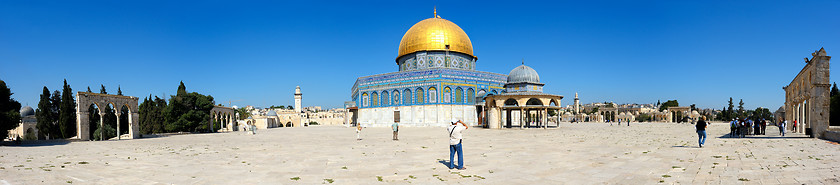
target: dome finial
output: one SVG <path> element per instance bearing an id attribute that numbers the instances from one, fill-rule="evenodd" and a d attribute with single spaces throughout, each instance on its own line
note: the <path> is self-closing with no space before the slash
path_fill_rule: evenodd
<path id="1" fill-rule="evenodd" d="M 523 66 L 524 64 L 524 58 L 522 58 L 522 62 L 521 62 Z"/>
<path id="2" fill-rule="evenodd" d="M 434 13 L 434 17 L 432 18 L 438 18 L 436 10 L 436 6 L 433 7 Z"/>

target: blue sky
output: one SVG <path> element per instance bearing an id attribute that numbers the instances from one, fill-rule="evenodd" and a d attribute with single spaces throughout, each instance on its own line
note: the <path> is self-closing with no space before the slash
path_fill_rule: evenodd
<path id="1" fill-rule="evenodd" d="M 83 91 L 89 86 L 97 93 L 101 83 L 114 95 L 118 85 L 126 95 L 142 97 L 175 93 L 179 81 L 184 81 L 188 90 L 212 95 L 218 103 L 240 99 L 234 105 L 268 106 L 293 104 L 294 86 L 301 86 L 304 96 L 303 106 L 339 107 L 350 98 L 350 90 L 357 77 L 397 71 L 394 61 L 401 36 L 415 23 L 432 16 L 432 9 L 435 5 L 440 16 L 457 24 L 470 36 L 478 60 L 477 70 L 506 74 L 523 60 L 538 71 L 547 92 L 567 96 L 562 105 L 570 104 L 575 92 L 580 94 L 582 102 L 654 103 L 658 100 L 678 99 L 681 104 L 720 109 L 730 97 L 743 99 L 747 108 L 768 107 L 774 110 L 784 103 L 783 86 L 787 85 L 805 64 L 802 58 L 824 46 L 830 55 L 840 52 L 840 24 L 840 1 L 619 1 L 612 2 L 552 1 L 432 1 L 426 2 L 398 1 L 113 1 L 0 1 L 0 76 L 15 93 L 13 97 L 25 105 L 36 107 L 43 85 L 55 91 L 67 79 L 74 91 Z"/>

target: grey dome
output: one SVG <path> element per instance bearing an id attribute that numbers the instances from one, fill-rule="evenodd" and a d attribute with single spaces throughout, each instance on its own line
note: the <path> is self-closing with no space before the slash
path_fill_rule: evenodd
<path id="1" fill-rule="evenodd" d="M 33 108 L 29 106 L 24 106 L 26 107 L 21 108 L 20 112 L 20 116 L 23 117 L 29 116 L 31 115 L 35 115 L 35 112 Z"/>
<path id="2" fill-rule="evenodd" d="M 277 113 L 273 110 L 269 110 L 266 114 L 266 116 L 277 116 Z"/>
<path id="3" fill-rule="evenodd" d="M 511 70 L 507 78 L 507 83 L 538 83 L 540 82 L 538 73 L 533 69 L 529 67 L 524 65 L 521 65 Z"/>

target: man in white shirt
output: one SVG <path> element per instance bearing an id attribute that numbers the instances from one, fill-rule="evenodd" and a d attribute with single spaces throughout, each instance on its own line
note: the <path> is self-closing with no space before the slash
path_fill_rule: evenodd
<path id="1" fill-rule="evenodd" d="M 468 126 L 464 124 L 464 123 L 457 119 L 453 119 L 451 122 L 451 126 L 448 127 L 449 134 L 450 138 L 450 159 L 449 168 L 451 169 L 455 168 L 454 158 L 456 151 L 458 154 L 458 169 L 461 170 L 465 169 L 463 162 L 463 158 L 462 143 L 463 138 L 462 131 L 468 129 Z M 460 125 L 457 124 L 460 123 Z"/>

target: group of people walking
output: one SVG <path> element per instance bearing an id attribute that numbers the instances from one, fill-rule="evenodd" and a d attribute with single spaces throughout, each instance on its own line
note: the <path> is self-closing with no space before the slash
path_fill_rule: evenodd
<path id="1" fill-rule="evenodd" d="M 754 121 L 748 118 L 739 118 L 733 119 L 730 123 L 730 137 L 736 137 L 743 138 L 747 135 L 766 135 L 766 130 L 767 122 L 763 119 L 759 119 L 758 121 Z"/>

